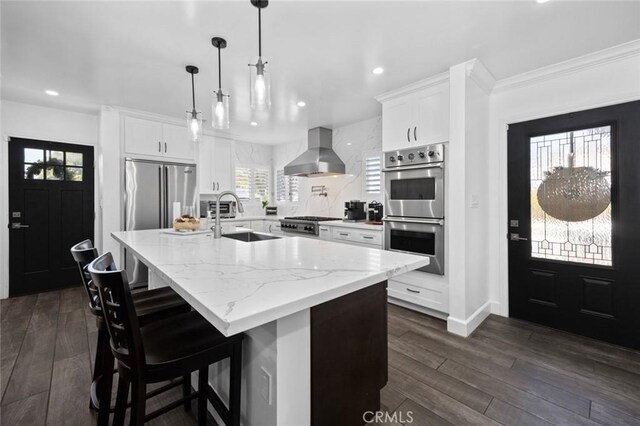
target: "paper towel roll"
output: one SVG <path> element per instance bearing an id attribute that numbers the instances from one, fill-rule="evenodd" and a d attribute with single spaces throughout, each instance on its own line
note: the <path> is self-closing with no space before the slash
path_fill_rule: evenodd
<path id="1" fill-rule="evenodd" d="M 179 202 L 173 202 L 172 207 L 172 216 L 171 225 L 172 227 L 175 220 L 175 219 L 181 217 L 181 203 Z"/>

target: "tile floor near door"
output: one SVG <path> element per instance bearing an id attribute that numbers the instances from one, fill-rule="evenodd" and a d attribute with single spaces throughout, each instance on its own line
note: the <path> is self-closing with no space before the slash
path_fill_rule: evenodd
<path id="1" fill-rule="evenodd" d="M 396 419 L 408 420 L 411 411 L 412 425 L 508 424 L 513 425 L 546 424 L 581 425 L 640 425 L 640 353 L 517 320 L 491 316 L 467 339 L 448 334 L 444 322 L 389 304 L 389 382 L 382 394 L 383 409 L 397 414 Z M 96 334 L 93 317 L 86 308 L 86 297 L 81 288 L 65 290 L 5 300 L 1 303 L 2 322 L 0 343 L 2 400 L 0 409 L 2 425 L 87 425 L 94 421 L 88 406 L 88 393 Z M 154 420 L 151 424 L 196 425 L 195 419 L 180 408 Z M 164 395 L 150 402 L 151 408 L 175 396 L 176 389 L 173 395 Z M 388 418 L 387 425 L 398 425 Z"/>

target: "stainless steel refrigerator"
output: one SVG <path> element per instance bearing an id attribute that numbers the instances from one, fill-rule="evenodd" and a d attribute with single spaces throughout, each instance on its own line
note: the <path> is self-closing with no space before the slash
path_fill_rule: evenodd
<path id="1" fill-rule="evenodd" d="M 198 202 L 198 196 L 195 164 L 184 164 L 152 161 L 126 158 L 125 163 L 125 196 L 124 205 L 125 211 L 124 230 L 138 230 L 168 228 L 172 226 L 172 208 L 174 202 L 180 202 L 181 207 L 192 206 L 194 211 L 197 216 Z M 148 281 L 148 269 L 134 256 L 125 250 L 125 266 L 131 285 L 139 285 Z"/>

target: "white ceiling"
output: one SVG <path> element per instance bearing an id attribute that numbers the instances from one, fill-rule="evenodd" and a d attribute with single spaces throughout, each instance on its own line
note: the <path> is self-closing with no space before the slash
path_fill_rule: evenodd
<path id="1" fill-rule="evenodd" d="M 217 86 L 217 53 L 210 43 L 211 36 L 223 36 L 229 43 L 223 53 L 223 85 L 231 94 L 231 127 L 240 139 L 264 143 L 280 143 L 306 135 L 306 129 L 317 126 L 335 127 L 379 115 L 381 108 L 373 96 L 447 70 L 452 65 L 477 56 L 498 79 L 640 38 L 640 2 L 551 1 L 542 5 L 532 1 L 493 2 L 297 1 L 272 0 L 263 13 L 263 51 L 272 73 L 272 111 L 262 116 L 253 116 L 249 106 L 247 63 L 257 55 L 257 11 L 246 1 L 115 2 L 1 1 L 2 98 L 37 104 L 92 109 L 101 104 L 123 106 L 181 118 L 190 106 L 190 79 L 183 66 L 191 63 L 201 68 L 196 78 L 196 104 L 209 117 L 212 90 Z M 375 77 L 370 71 L 376 66 L 383 66 L 386 73 Z M 44 94 L 45 89 L 57 90 L 61 95 L 55 99 Z M 295 106 L 297 100 L 307 101 L 306 109 Z M 256 128 L 248 125 L 253 119 L 260 124 Z"/>

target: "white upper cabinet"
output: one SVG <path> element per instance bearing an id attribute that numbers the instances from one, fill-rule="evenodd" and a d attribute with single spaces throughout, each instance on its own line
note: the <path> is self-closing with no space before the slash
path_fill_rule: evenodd
<path id="1" fill-rule="evenodd" d="M 125 151 L 130 154 L 137 154 L 162 157 L 164 151 L 162 131 L 162 124 L 158 122 L 125 116 L 124 122 Z"/>
<path id="2" fill-rule="evenodd" d="M 169 124 L 162 124 L 163 130 L 163 141 L 165 145 L 164 157 L 193 161 L 195 157 L 195 144 L 191 139 L 186 127 Z"/>
<path id="3" fill-rule="evenodd" d="M 195 145 L 189 137 L 186 127 L 140 118 L 124 116 L 124 134 L 125 150 L 126 154 L 159 157 L 164 157 L 168 159 L 187 161 L 193 161 L 195 157 Z"/>
<path id="4" fill-rule="evenodd" d="M 218 137 L 204 136 L 198 148 L 199 150 L 198 160 L 199 186 L 201 194 L 212 194 L 227 190 L 233 190 L 233 140 Z"/>
<path id="5" fill-rule="evenodd" d="M 381 95 L 376 99 L 383 104 L 383 150 L 387 151 L 449 141 L 449 85 L 448 80 L 442 76 L 437 76 L 431 79 L 422 81 L 401 89 Z"/>

